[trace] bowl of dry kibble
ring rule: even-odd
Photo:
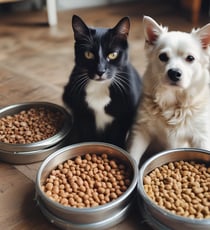
[[[162,152],[152,157],[145,162],[139,170],[138,189],[139,207],[146,222],[150,224],[155,229],[174,229],[185,230],[190,229],[205,230],[210,229],[210,152],[204,150],[192,148],[182,148]]]
[[[7,106],[0,109],[0,159],[12,163],[22,164],[23,163],[30,163],[43,160],[44,158],[57,149],[63,147],[69,134],[71,127],[71,116],[62,106],[48,102],[26,102]]]
[[[41,210],[48,220],[62,229],[106,229],[113,226],[122,221],[128,216],[136,197],[136,189],[138,172],[138,168],[136,163],[127,152],[120,148],[110,144],[98,142],[88,142],[64,147],[47,157],[43,162],[38,171],[36,181],[36,199]]]

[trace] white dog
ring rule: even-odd
[[[145,16],[143,20],[145,37],[146,41],[145,47],[148,60],[148,65],[143,78],[143,96],[140,102],[136,118],[128,139],[128,150],[134,159],[138,162],[151,144],[161,150],[186,147],[193,147],[206,149],[210,150],[210,107],[209,76],[209,53],[208,49],[210,42],[210,23],[200,29],[194,30],[190,33],[175,31],[168,32],[167,28],[160,25],[150,17]]]

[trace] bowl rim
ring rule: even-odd
[[[125,218],[124,216],[130,209],[132,205],[132,203],[130,203],[126,206],[120,211],[113,216],[112,216],[107,219],[98,221],[99,222],[85,223],[75,223],[68,220],[63,219],[59,216],[56,215],[46,208],[43,203],[39,200],[38,199],[38,204],[43,215],[52,223],[59,227],[63,228],[68,226],[69,229],[75,229],[87,230],[91,229],[93,230],[103,229],[107,229],[112,227],[121,222]]]
[[[100,211],[105,210],[109,207],[113,207],[130,195],[135,189],[137,187],[138,175],[138,167],[136,161],[132,158],[130,154],[123,149],[115,145],[103,142],[84,142],[80,143],[74,144],[67,146],[66,146],[56,151],[50,155],[43,161],[38,170],[36,178],[36,199],[39,200],[39,199],[43,200],[42,197],[44,197],[47,201],[52,203],[54,207],[61,209],[65,211],[70,211],[76,213],[88,213]],[[68,151],[74,148],[86,146],[92,146],[94,145],[111,148],[111,149],[115,149],[123,154],[128,159],[130,163],[133,168],[133,178],[131,184],[123,194],[114,200],[105,204],[97,206],[92,207],[74,208],[76,207],[66,206],[54,201],[51,199],[42,191],[41,186],[41,175],[48,163],[50,161],[55,157],[61,154],[66,151]]]
[[[144,172],[148,165],[153,161],[162,156],[168,155],[169,153],[174,152],[184,151],[185,152],[197,152],[205,154],[210,155],[210,151],[198,148],[175,148],[177,149],[173,149],[162,151],[160,152],[148,159],[144,162],[139,170],[139,174],[137,186],[137,190],[140,194],[147,206],[152,208],[163,216],[168,217],[176,221],[184,222],[188,222],[190,224],[197,224],[210,225],[210,218],[204,218],[200,219],[196,218],[190,218],[174,214],[168,210],[163,208],[156,204],[155,203],[146,193],[143,186],[143,182]]]
[[[6,151],[6,152],[11,151],[15,154],[18,154],[18,152],[26,152],[30,151],[43,149],[51,146],[54,145],[69,134],[71,125],[72,125],[72,118],[70,114],[65,109],[65,108],[57,104],[51,102],[43,101],[33,101],[29,102],[24,102],[13,104],[0,108],[0,119],[1,118],[5,116],[1,116],[2,113],[9,111],[13,109],[17,109],[21,111],[21,110],[37,107],[41,107],[41,106],[60,111],[64,116],[64,123],[63,125],[56,134],[46,139],[40,141],[24,144],[18,144],[7,143],[0,141],[0,150]]]

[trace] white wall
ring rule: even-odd
[[[70,9],[86,7],[99,6],[104,5],[117,3],[122,2],[127,2],[136,1],[134,0],[57,0],[57,9],[59,10]]]

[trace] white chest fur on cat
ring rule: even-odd
[[[111,82],[109,81],[98,82],[96,81],[89,81],[86,87],[86,101],[89,107],[90,108],[94,110],[95,116],[95,120],[97,129],[104,129],[106,125],[112,122],[114,118],[111,116],[105,113],[105,106],[109,104],[111,100],[109,93],[109,86]]]

